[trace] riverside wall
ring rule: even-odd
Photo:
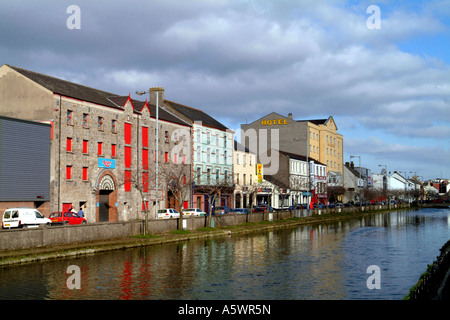
[[[14,250],[73,244],[125,238],[137,235],[142,234],[144,229],[144,222],[141,220],[110,223],[97,223],[81,225],[63,226],[43,226],[35,228],[17,229],[6,229],[0,231],[0,250]],[[303,217],[313,215],[318,215],[332,213],[370,211],[405,208],[409,208],[409,204],[397,204],[390,207],[386,205],[381,205],[361,207],[337,208],[318,209],[310,210],[278,211],[271,213],[266,213],[256,212],[249,214],[242,214],[222,215],[212,216],[208,225],[208,216],[197,217],[189,216],[182,219],[149,219],[147,232],[153,234],[159,234],[176,230],[181,229],[189,230],[193,231],[203,227],[212,226],[216,228],[243,224],[247,222],[259,222],[265,220],[275,220],[286,219],[292,217]]]

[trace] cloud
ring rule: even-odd
[[[115,93],[125,95],[154,86],[164,86],[167,99],[202,109],[222,121],[236,128],[247,119],[252,121],[273,111],[286,115],[292,112],[296,119],[333,116],[342,122],[337,124],[341,130],[360,129],[360,135],[376,131],[397,138],[420,138],[445,142],[450,127],[449,86],[450,70],[448,62],[435,56],[432,48],[421,48],[420,52],[401,51],[401,44],[421,38],[448,34],[448,1],[400,2],[378,1],[381,15],[381,30],[367,29],[367,8],[373,1],[351,2],[342,0],[320,1],[259,0],[215,1],[193,0],[188,2],[174,0],[76,1],[81,10],[81,30],[66,29],[67,8],[73,1],[2,1],[0,13],[0,30],[7,30],[0,35],[0,54],[8,63]],[[393,145],[369,140],[371,147],[384,149]]]

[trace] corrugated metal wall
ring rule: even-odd
[[[0,117],[0,201],[50,201],[50,149],[51,125],[2,117]]]

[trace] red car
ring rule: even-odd
[[[68,212],[52,212],[49,218],[52,222],[52,224],[63,224],[65,225],[69,224],[70,225],[85,224],[87,223],[87,219],[79,217],[76,213]]]

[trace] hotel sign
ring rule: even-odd
[[[115,167],[115,159],[98,158],[98,166],[99,168],[114,169]]]
[[[272,120],[261,120],[261,125],[263,126],[280,125],[288,125],[287,120],[285,119],[276,119]]]

